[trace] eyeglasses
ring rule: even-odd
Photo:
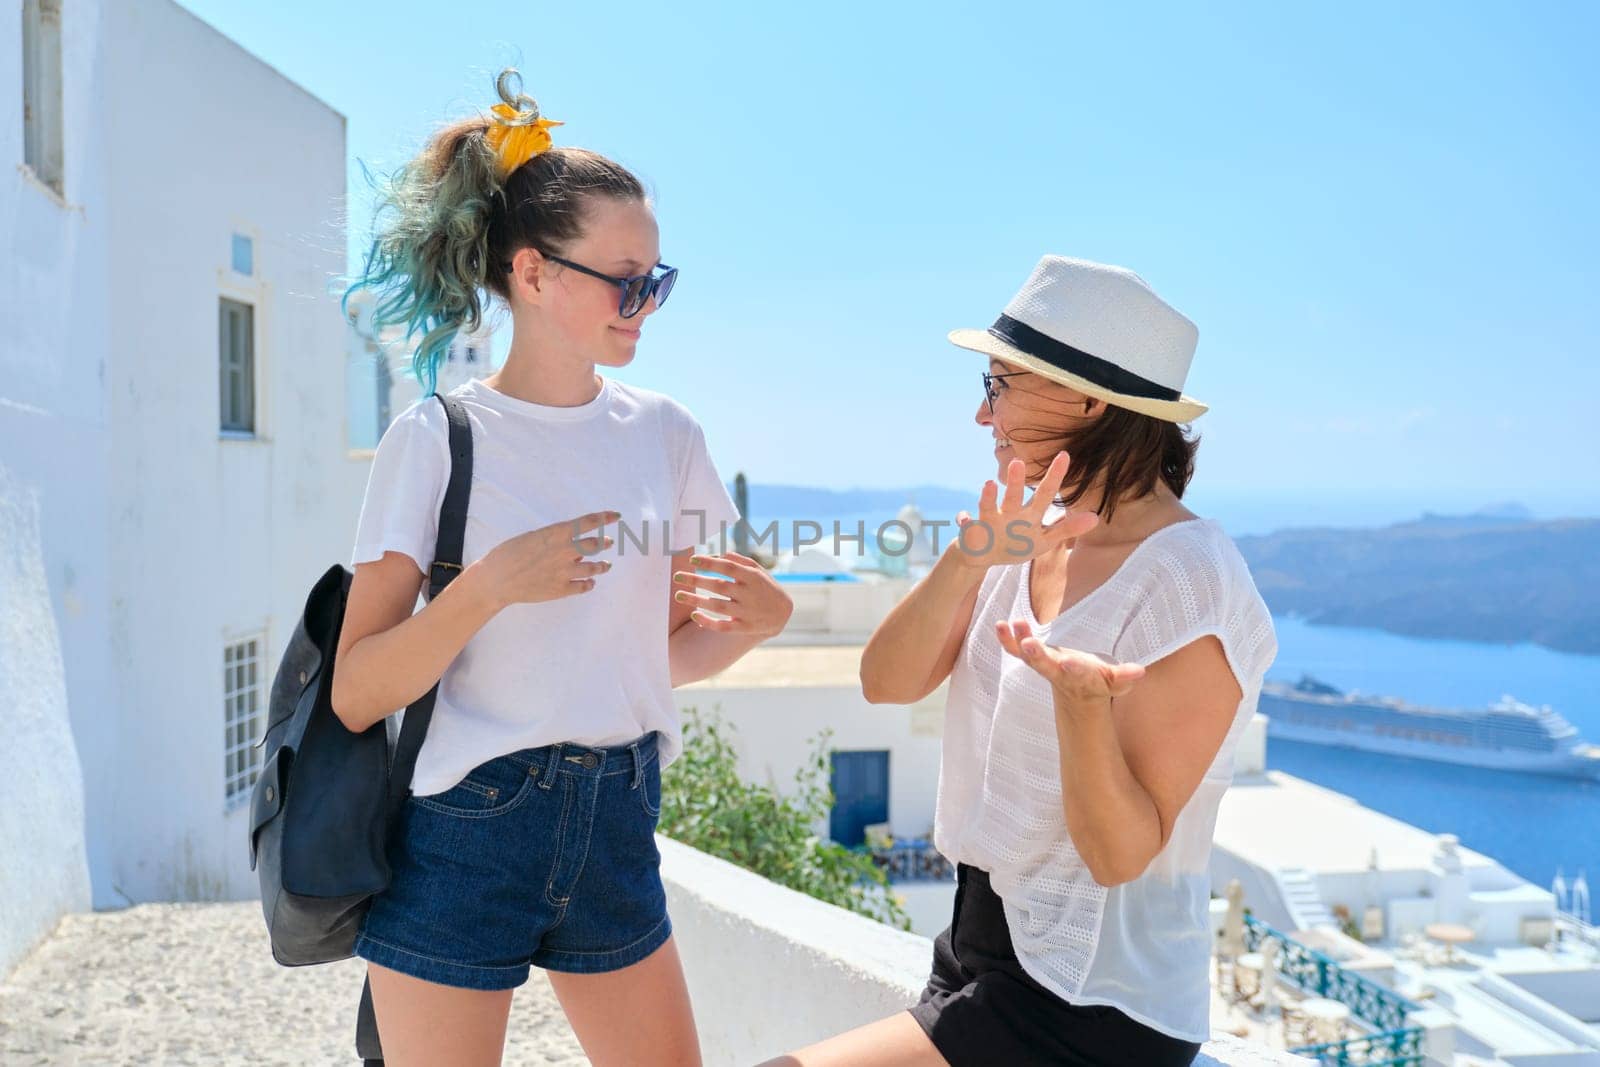
[[[653,293],[658,308],[664,305],[677,277],[678,269],[664,264],[658,264],[656,268],[664,272],[658,275],[653,273],[626,277],[611,276],[554,255],[545,255],[546,259],[595,278],[618,285],[620,289],[619,314],[624,318],[630,318],[638,314]]]
[[[998,391],[993,383],[998,380],[1032,373],[1031,372],[1013,372],[1000,374],[982,373],[983,386],[991,415],[994,415],[994,403],[998,395]]]

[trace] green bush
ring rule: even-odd
[[[816,837],[812,825],[828,816],[833,802],[829,781],[828,741],[832,731],[825,731],[813,740],[813,752],[795,776],[795,789],[788,796],[771,786],[746,783],[737,774],[737,756],[731,740],[735,729],[718,714],[685,710],[682,754],[662,775],[662,797],[659,832],[684,844],[735,863],[777,883],[904,930],[910,930],[909,918],[890,888],[885,874],[868,855]]]

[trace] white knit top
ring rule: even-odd
[[[1070,1003],[1111,1005],[1152,1028],[1184,1040],[1205,1042],[1209,1036],[1209,857],[1219,801],[1231,780],[1235,743],[1254,713],[1264,673],[1277,651],[1271,619],[1236,548],[1216,522],[1199,518],[1164,527],[1142,541],[1109,580],[1043,626],[1032,613],[1028,592],[1031,564],[992,567],[983,581],[972,621],[949,683],[934,841],[945,856],[990,872],[1023,970]],[[1027,619],[1043,642],[1148,665],[1206,635],[1216,635],[1243,694],[1227,736],[1198,789],[1179,815],[1167,844],[1138,879],[1109,889],[1096,883],[1070,839],[1063,812],[1058,743],[1050,686],[1030,667],[1001,649],[993,625],[1003,619]]]

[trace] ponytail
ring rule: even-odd
[[[406,340],[421,336],[412,363],[413,373],[429,394],[437,388],[437,366],[458,330],[477,330],[484,319],[489,292],[508,298],[504,265],[524,246],[555,255],[583,232],[584,208],[591,195],[644,201],[644,189],[634,174],[603,156],[580,148],[551,148],[536,154],[504,176],[491,128],[505,125],[491,113],[457,121],[436,133],[419,155],[380,183],[375,233],[361,272],[344,293],[345,310],[351,293],[364,288],[379,294],[372,315],[373,327],[404,326]],[[531,99],[511,91],[516,72],[507,70],[496,81],[503,106],[514,113],[535,107]]]

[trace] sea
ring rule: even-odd
[[[1464,845],[1493,858],[1531,882],[1548,888],[1559,869],[1570,882],[1579,871],[1586,872],[1593,890],[1600,889],[1600,783],[1479,769],[1298,742],[1268,739],[1267,766],[1351,796],[1368,807],[1433,832],[1457,834]],[[1444,707],[1482,707],[1506,693],[1533,705],[1548,704],[1574,724],[1584,738],[1600,744],[1600,657],[1562,653],[1527,644],[1507,646],[1400,636],[1373,629],[1315,626],[1301,619],[1279,616],[1275,621],[1280,651],[1268,677],[1293,682],[1305,672],[1342,689]]]
[[[1456,834],[1466,846],[1489,856],[1531,882],[1548,887],[1559,870],[1570,881],[1581,870],[1600,890],[1600,783],[1471,768],[1304,743],[1268,739],[1268,766],[1352,796],[1367,806],[1433,832]],[[1504,695],[1557,709],[1590,741],[1600,744],[1600,657],[1559,652],[1528,644],[1496,645],[1401,636],[1374,629],[1317,626],[1291,616],[1276,619],[1280,653],[1268,677],[1293,683],[1305,672],[1338,688],[1442,707],[1482,707]],[[1195,493],[1191,505],[1201,514],[1217,518],[1233,537],[1305,526],[1370,527],[1415,520],[1425,511],[1441,514],[1507,514],[1539,519],[1600,515],[1600,502],[1590,494],[1479,491],[1411,492]],[[759,527],[770,515],[815,518],[823,533],[805,527],[797,536],[820,540],[823,550],[872,555],[875,531],[895,516],[899,504],[911,498],[927,517],[947,518],[972,498],[954,490],[924,488],[835,509],[781,487],[752,486],[751,505]],[[848,535],[864,526],[865,543],[830,544],[835,524]],[[793,522],[780,520],[782,548],[792,548]],[[846,567],[858,567],[866,560],[846,559]]]

